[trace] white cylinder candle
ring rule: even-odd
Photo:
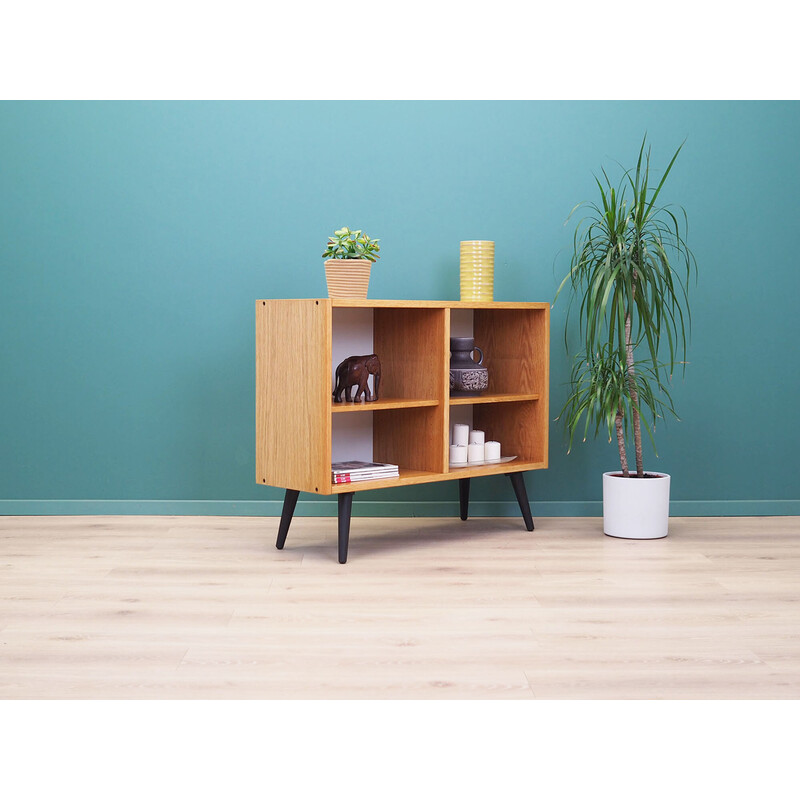
[[[454,424],[453,429],[453,435],[452,444],[455,445],[467,446],[469,441],[469,425],[465,424]]]
[[[467,463],[467,446],[461,445],[450,445],[450,463]]]
[[[469,444],[484,444],[485,440],[485,435],[484,431],[478,430],[472,430],[469,435]]]
[[[501,457],[501,446],[499,442],[495,441],[487,441],[484,446],[484,450],[485,460],[499,460]]]
[[[468,445],[468,462],[479,462],[484,460],[484,444],[472,443]]]

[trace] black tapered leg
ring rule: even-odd
[[[468,519],[468,508],[469,502],[470,482],[470,478],[459,479],[460,517],[463,521]]]
[[[349,537],[350,523],[352,508],[353,492],[341,493],[338,496],[338,559],[340,564],[344,564],[347,560]]]
[[[525,524],[527,530],[530,531],[534,530],[534,526],[522,471],[508,474],[515,492],[516,498],[519,504]]]
[[[300,491],[287,489],[285,495],[282,512],[276,544],[277,549],[283,549]]]

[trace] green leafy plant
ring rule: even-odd
[[[330,259],[367,259],[374,263],[380,256],[374,255],[380,251],[379,239],[372,239],[360,230],[351,231],[348,227],[344,227],[334,232],[333,236],[329,237],[327,248],[323,254],[323,258]]]
[[[579,327],[583,351],[576,357],[571,376],[571,393],[561,413],[572,443],[575,433],[584,419],[584,436],[593,422],[596,434],[605,425],[611,439],[616,432],[623,475],[629,476],[624,436],[633,437],[637,477],[643,477],[641,426],[643,421],[655,449],[652,429],[641,413],[647,408],[654,424],[666,409],[675,414],[665,380],[670,378],[677,362],[685,366],[687,334],[690,324],[688,285],[696,261],[686,242],[688,218],[680,206],[682,225],[670,207],[655,204],[683,145],[678,148],[658,182],[651,181],[650,149],[644,136],[635,169],[625,171],[619,182],[614,185],[603,168],[603,181],[594,176],[602,203],[581,203],[572,210],[567,222],[580,207],[590,212],[576,225],[570,268],[556,295],[569,285],[571,294],[565,333],[565,343],[574,302],[579,301]]]
[[[609,442],[616,435],[623,475],[629,477],[629,470],[624,438],[632,435],[632,415],[627,410],[635,410],[655,449],[653,431],[656,421],[666,411],[675,413],[668,387],[663,383],[647,361],[634,365],[634,370],[630,371],[627,362],[622,360],[604,342],[599,352],[588,358],[582,355],[575,358],[570,379],[571,393],[561,414],[566,416],[569,435],[569,447],[571,451],[575,434],[583,423],[583,442],[587,437],[593,422],[595,437],[603,427],[608,432]],[[652,421],[650,426],[643,411],[649,411]],[[631,400],[636,395],[636,404]]]

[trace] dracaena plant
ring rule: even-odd
[[[334,232],[334,235],[329,237],[326,251],[322,254],[325,259],[367,259],[374,263],[380,256],[375,254],[380,251],[379,239],[372,239],[360,230],[351,231],[348,227],[344,227]]]
[[[581,347],[571,375],[571,393],[561,413],[571,441],[584,420],[584,435],[594,422],[595,434],[605,425],[611,440],[616,432],[623,476],[629,476],[625,442],[633,439],[637,477],[644,477],[641,428],[643,421],[655,449],[652,429],[642,414],[646,409],[654,424],[666,409],[675,414],[667,387],[676,364],[684,365],[690,321],[688,286],[696,261],[686,242],[688,220],[684,209],[657,205],[661,191],[683,145],[678,148],[658,181],[651,180],[650,149],[644,136],[635,168],[624,172],[618,183],[613,183],[603,168],[601,180],[595,176],[601,203],[580,203],[569,215],[582,208],[589,212],[576,226],[570,268],[557,293],[568,287],[571,291],[565,334],[566,343],[570,317],[577,301]]]
[[[604,343],[596,354],[587,357],[583,354],[575,357],[570,378],[571,392],[562,412],[568,429],[570,451],[577,432],[585,442],[592,426],[595,437],[604,429],[610,441],[616,436],[623,476],[629,477],[629,468],[624,440],[633,434],[633,411],[635,411],[640,426],[644,426],[655,449],[653,431],[657,419],[663,416],[665,412],[675,413],[668,387],[661,380],[648,361],[633,364],[633,369]]]

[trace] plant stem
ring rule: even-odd
[[[623,430],[623,409],[621,401],[616,415],[615,422],[616,432],[623,477],[629,477],[629,471],[625,446]]]
[[[637,477],[644,477],[642,451],[640,418],[638,410],[638,394],[636,388],[633,349],[631,338],[631,315],[629,311],[626,315],[625,326],[626,355],[629,380],[635,453]]]

